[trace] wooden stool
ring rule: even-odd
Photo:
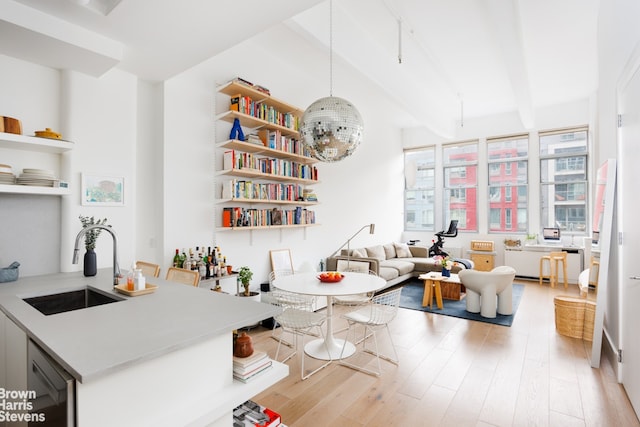
[[[549,253],[548,255],[544,255],[540,258],[539,265],[539,284],[542,285],[543,279],[548,278],[551,286],[554,287],[555,285],[555,279],[553,265],[551,261],[551,256]],[[544,266],[545,262],[548,262],[549,275],[544,275]]]
[[[436,298],[436,304],[439,309],[443,309],[442,292],[440,282],[440,280],[433,280],[429,278],[424,280],[425,285],[422,306],[425,307],[428,305],[432,310],[434,293]]]
[[[563,279],[565,288],[569,287],[568,286],[566,256],[567,252],[561,251],[556,252],[551,252],[547,255],[543,255],[540,259],[539,270],[539,284],[542,285],[542,280],[548,277],[551,287],[555,287],[558,282],[559,276],[559,263],[562,263]],[[548,261],[549,267],[549,275],[544,275],[544,265],[545,261]]]
[[[568,288],[567,267],[567,252],[563,251],[557,252],[551,252],[550,257],[554,264],[554,273],[555,284],[558,284],[559,278],[559,268],[558,264],[562,262],[562,267],[564,286],[565,289]]]
[[[598,285],[599,267],[599,260],[596,260],[592,255],[590,262],[590,269],[589,267],[590,273],[589,282],[589,286],[593,286],[596,290]],[[593,281],[590,277],[594,277]],[[595,270],[595,275],[594,273]]]

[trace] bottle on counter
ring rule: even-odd
[[[204,255],[200,260],[197,261],[197,270],[201,279],[204,279],[206,275],[205,259]]]
[[[207,253],[204,258],[205,262],[205,270],[206,268],[205,275],[205,279],[207,279],[211,277],[211,249],[209,246],[208,249]]]
[[[136,291],[138,291],[146,289],[146,279],[143,275],[141,269],[135,269],[134,282],[134,287]]]
[[[179,251],[179,249],[175,249],[175,254],[173,258],[173,267],[177,268],[181,268],[181,261]]]
[[[187,257],[183,263],[182,268],[187,270],[191,270],[191,262],[189,258]]]
[[[127,283],[127,290],[130,291],[134,291],[135,289],[134,274],[135,264],[132,264],[132,265],[128,272],[126,277]]]
[[[187,269],[192,270],[197,269],[197,263],[194,255],[193,248],[189,248],[189,259],[188,257],[189,263],[189,268]]]
[[[183,267],[185,260],[186,262],[187,257],[186,256],[186,252],[184,248],[183,247],[180,257],[180,264],[178,268],[185,268]]]

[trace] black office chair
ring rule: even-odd
[[[443,250],[443,246],[444,242],[443,237],[449,237],[453,238],[457,236],[458,232],[458,220],[451,220],[448,229],[435,233],[437,237],[437,241],[429,248],[429,256],[431,257],[439,255],[445,257],[449,255]]]

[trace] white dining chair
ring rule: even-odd
[[[312,311],[315,304],[316,298],[315,296],[299,294],[279,289],[275,286],[274,281],[277,277],[282,277],[282,276],[295,274],[295,271],[285,270],[277,270],[269,273],[269,287],[272,292],[277,291],[276,296],[285,295],[287,305],[298,309]],[[294,345],[275,333],[275,328],[272,331],[272,338],[287,346],[291,347]],[[311,330],[307,334],[317,337],[319,336],[315,331]]]
[[[373,375],[378,376],[382,373],[380,358],[397,365],[399,361],[397,353],[390,332],[388,325],[396,316],[400,301],[401,287],[394,290],[374,296],[368,305],[351,312],[344,314],[341,317],[348,321],[348,328],[340,358],[341,365]],[[364,327],[363,335],[360,341],[356,342],[356,346],[362,343],[362,351],[374,355],[377,362],[377,371],[366,368],[362,365],[358,365],[349,362],[342,357],[351,332],[355,341],[356,325],[360,325]],[[393,356],[384,355],[379,352],[378,339],[376,332],[382,329],[386,329],[390,345],[393,352]],[[368,342],[373,340],[374,346],[373,350],[367,347]],[[352,357],[357,356],[357,352]]]
[[[299,295],[277,290],[263,293],[262,298],[262,302],[268,303],[282,308],[282,312],[274,316],[275,321],[272,334],[275,338],[275,330],[279,330],[277,350],[274,359],[284,364],[300,351],[301,377],[303,381],[325,367],[331,362],[331,359],[323,363],[310,372],[305,372],[305,359],[312,359],[304,352],[305,337],[313,330],[317,330],[324,343],[324,333],[322,327],[326,320],[326,315],[312,312],[312,302],[308,302],[306,307],[302,304]],[[278,359],[282,344],[291,345],[285,342],[283,338],[285,333],[289,333],[292,335],[293,351],[281,360]],[[329,355],[329,349],[325,342],[325,348]],[[297,346],[301,340],[301,347]]]
[[[370,293],[365,293],[348,295],[334,296],[333,299],[334,304],[346,306],[359,306],[364,305],[370,302],[372,297],[376,293],[372,292],[368,292]],[[344,272],[348,272],[367,273],[371,275],[378,276],[375,272],[371,270],[365,271],[358,269],[346,269],[340,271]]]

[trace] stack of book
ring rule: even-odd
[[[264,351],[256,351],[250,356],[245,358],[233,357],[233,376],[240,381],[247,382],[253,379],[258,375],[271,368],[272,364],[272,361]]]
[[[282,426],[281,421],[281,416],[277,413],[254,402],[249,400],[235,408],[233,412],[233,417],[234,427],[243,427],[247,426],[252,427],[277,427]]]

